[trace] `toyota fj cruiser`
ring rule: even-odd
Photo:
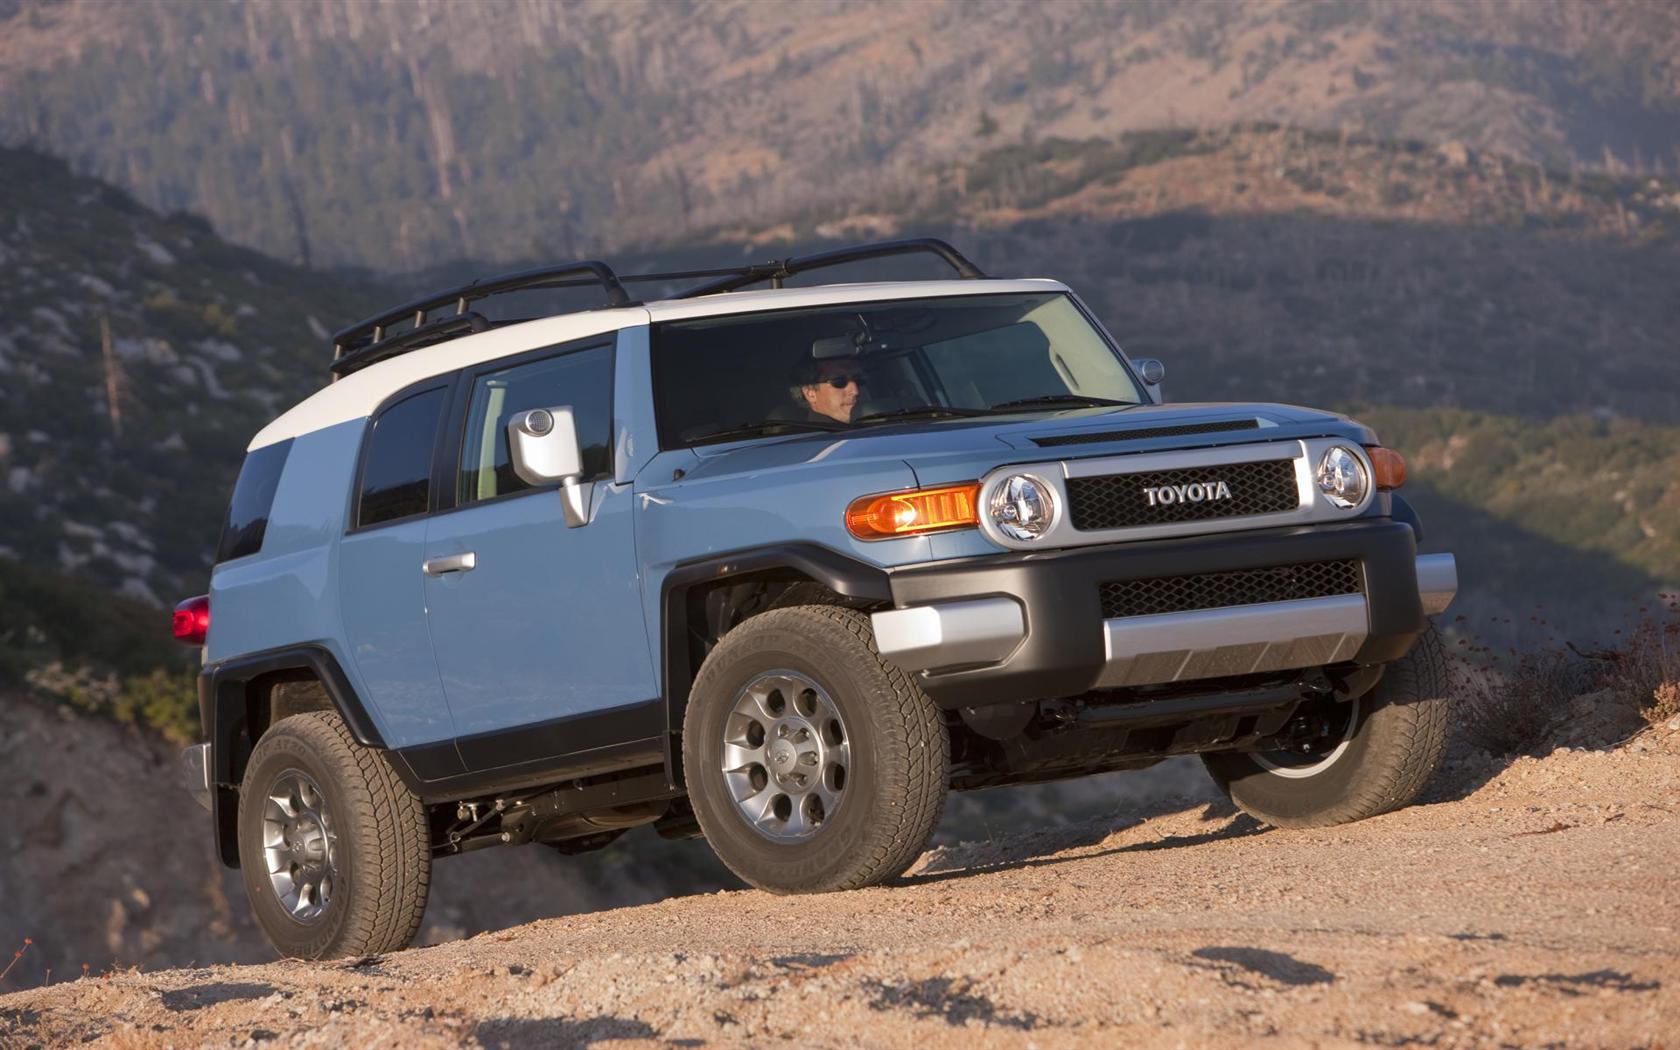
[[[1438,764],[1447,728],[1443,654],[1429,621],[1457,589],[1451,555],[1417,555],[1418,521],[1400,495],[1405,463],[1363,426],[1340,415],[1274,404],[1163,404],[1159,362],[1130,360],[1068,287],[1051,280],[991,280],[943,241],[891,242],[729,270],[623,276],[594,261],[488,279],[408,303],[337,333],[331,383],[255,435],[235,486],[207,595],[177,607],[176,635],[204,649],[199,699],[205,742],[185,752],[188,780],[209,808],[222,861],[241,869],[256,917],[281,952],[306,957],[376,953],[407,945],[421,922],[433,859],[501,843],[542,843],[569,853],[599,848],[638,824],[670,837],[701,835],[741,879],[776,893],[870,886],[901,874],[925,846],[949,790],[1073,777],[1197,753],[1236,805],[1269,824],[1298,828],[1356,820],[1408,804]],[[955,279],[784,288],[785,279],[820,268],[914,252],[932,253],[956,269]],[[599,289],[604,306],[560,316],[493,322],[475,306],[503,293],[561,287]],[[626,291],[632,281],[701,284],[643,303]]]

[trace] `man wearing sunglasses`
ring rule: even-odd
[[[814,420],[825,419],[847,424],[852,421],[864,382],[858,360],[854,357],[813,360],[803,369],[796,386],[796,398]]]

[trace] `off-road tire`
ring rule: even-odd
[[[238,820],[238,842],[243,878],[255,915],[274,946],[286,956],[313,959],[372,955],[405,948],[418,932],[428,897],[431,872],[430,835],[425,807],[394,773],[383,753],[357,745],[342,721],[332,713],[310,712],[284,718],[259,737],[242,782]],[[290,769],[303,772],[319,786],[336,833],[336,855],[339,870],[327,908],[311,923],[300,922],[283,906],[269,879],[262,848],[264,806],[271,786]]]
[[[1423,633],[1405,656],[1389,665],[1376,686],[1358,701],[1359,721],[1347,748],[1336,760],[1312,775],[1295,778],[1280,775],[1246,753],[1216,753],[1203,756],[1212,778],[1240,809],[1266,824],[1287,828],[1321,827],[1357,821],[1409,805],[1424,788],[1444,755],[1448,734],[1449,682],[1443,644],[1432,626]]]
[[[948,786],[949,735],[937,707],[903,671],[878,655],[867,614],[829,604],[779,608],[755,616],[729,632],[708,656],[695,680],[684,721],[683,754],[687,793],[705,838],[725,865],[749,884],[775,893],[808,893],[852,889],[880,883],[903,873],[921,853],[940,818]],[[759,834],[737,809],[720,768],[725,723],[741,691],[758,676],[777,670],[794,670],[822,686],[840,712],[853,750],[843,801],[811,838],[796,843],[774,842]]]

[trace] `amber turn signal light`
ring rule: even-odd
[[[976,525],[979,482],[867,496],[854,500],[846,512],[846,527],[851,534],[862,540],[879,540]]]
[[[1366,450],[1373,468],[1373,479],[1378,490],[1387,490],[1398,489],[1405,483],[1407,476],[1407,469],[1405,461],[1401,454],[1393,450],[1370,445]]]

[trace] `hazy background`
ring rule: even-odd
[[[842,242],[925,233],[948,237],[994,275],[1058,276],[1077,287],[1131,352],[1165,360],[1171,398],[1293,401],[1355,412],[1407,455],[1430,547],[1458,553],[1464,585],[1454,631],[1511,644],[1559,631],[1587,645],[1680,579],[1680,5],[1669,3],[699,3],[376,2],[66,3],[0,0],[0,762],[0,961],[24,935],[38,942],[0,990],[93,966],[265,957],[235,879],[211,867],[206,820],[176,787],[172,754],[194,731],[190,656],[167,639],[167,606],[202,591],[234,471],[254,430],[326,381],[330,330],[439,283],[539,262],[602,256],[627,269],[762,260]],[[648,837],[569,860],[532,846],[442,863],[427,936],[446,937],[551,914],[723,884],[703,845],[672,847]],[[1203,786],[1193,764],[1144,774],[956,799],[941,836],[967,838]]]

